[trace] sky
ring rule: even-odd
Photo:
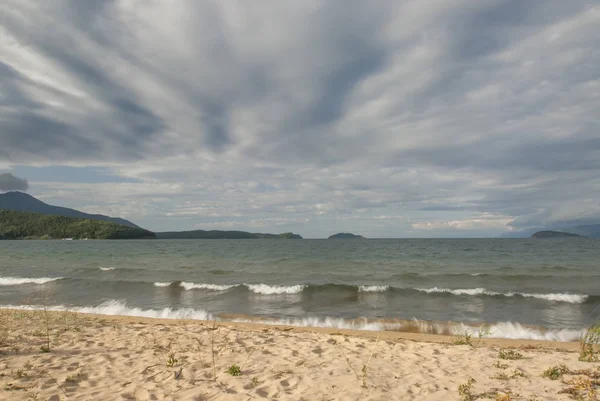
[[[25,190],[47,203],[126,218],[150,230],[237,229],[259,232],[294,232],[313,239],[346,230],[370,237],[490,237],[537,227],[600,222],[600,3],[592,0],[374,0],[239,1],[235,0],[2,0],[0,14],[0,191]]]

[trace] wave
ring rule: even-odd
[[[182,283],[178,284],[186,290],[198,289],[202,289],[216,291],[225,291],[232,288],[237,287],[237,285],[228,285],[206,284],[202,284],[204,283],[199,284],[188,282],[180,282]]]
[[[152,284],[156,287],[167,287],[171,285],[173,283],[171,282],[155,282]]]
[[[301,292],[308,286],[304,285],[300,285],[282,286],[277,285],[255,284],[244,284],[249,290],[255,293],[260,294],[266,295],[281,294],[296,294]]]
[[[465,295],[476,296],[480,295],[512,297],[518,296],[519,297],[540,299],[548,301],[572,303],[573,304],[580,304],[586,302],[589,296],[581,294],[559,293],[550,293],[546,294],[536,293],[525,293],[511,292],[503,293],[487,290],[484,288],[462,289],[451,289],[434,287],[432,288],[417,288],[414,290],[427,293],[446,293],[454,295]]]
[[[0,277],[0,286],[11,286],[27,284],[45,284],[54,281],[62,279],[62,277],[49,278],[45,277],[39,278],[30,278],[8,277]]]
[[[111,271],[115,269],[114,267],[100,267],[99,269],[102,271]]]
[[[61,305],[47,307],[47,310],[63,312],[64,311],[90,314],[120,316],[129,316],[155,318],[172,319],[212,320],[216,318],[210,313],[203,310],[188,308],[172,309],[174,308],[152,309],[144,309],[136,307],[129,307],[125,302],[116,300],[108,300],[97,306],[89,306],[77,307]],[[27,306],[3,305],[2,308],[24,310],[41,310],[45,306],[37,305]]]
[[[468,333],[477,336],[483,329],[490,334],[484,338],[496,338],[555,341],[564,342],[577,341],[584,330],[568,329],[547,329],[540,327],[525,326],[516,322],[500,322],[488,325],[471,325],[458,322],[437,322],[417,320],[393,320],[360,318],[356,319],[346,319],[335,317],[311,317],[280,319],[266,319],[248,316],[244,318],[223,319],[205,310],[188,308],[178,308],[146,309],[128,306],[125,302],[116,300],[108,300],[96,306],[87,306],[77,307],[61,305],[46,307],[52,311],[63,311],[101,315],[133,316],[138,317],[173,319],[185,319],[207,321],[227,321],[301,327],[317,327],[337,329],[346,329],[370,331],[381,331],[416,332],[443,335],[461,335]],[[0,308],[24,310],[40,310],[45,307],[41,305],[24,306],[20,305],[0,305]]]
[[[361,285],[357,288],[359,292],[383,292],[388,291],[390,287],[387,285]]]

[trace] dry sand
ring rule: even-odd
[[[115,317],[52,312],[47,315],[50,334],[50,353],[39,349],[46,344],[46,315],[42,312],[0,310],[0,399],[9,400],[276,400],[461,400],[458,387],[473,378],[472,399],[513,400],[570,400],[572,396],[561,391],[576,386],[583,400],[591,400],[589,392],[598,386],[599,364],[578,361],[579,344],[501,340],[473,340],[474,346],[453,344],[455,337],[387,332],[380,333],[242,324]],[[586,374],[567,374],[554,381],[541,376],[548,367],[563,364],[572,370],[587,370]],[[521,359],[511,360],[498,358],[501,349],[511,349],[523,355]],[[239,377],[225,372],[233,364],[242,368]]]

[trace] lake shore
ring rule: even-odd
[[[70,312],[51,312],[2,309],[0,313],[0,399],[21,400],[261,400],[460,400],[459,387],[474,379],[470,388],[463,386],[463,397],[466,392],[479,399],[528,400],[570,400],[570,395],[561,391],[580,391],[587,397],[585,388],[577,390],[583,382],[598,380],[598,364],[578,361],[579,343],[493,339],[471,339],[472,345],[455,345],[457,337],[416,333],[374,332],[316,328],[303,328],[247,323],[213,322],[79,314]],[[565,364],[571,371],[554,381],[542,376],[548,368]]]

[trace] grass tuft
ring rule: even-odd
[[[232,376],[241,376],[242,374],[241,368],[238,365],[234,364],[232,365],[224,372],[229,374]]]
[[[581,347],[579,360],[586,362],[596,362],[600,361],[600,323],[596,323],[588,328],[582,335],[580,339],[580,345]]]
[[[510,360],[518,360],[523,358],[523,355],[517,351],[513,350],[500,350],[499,353],[498,357],[501,359]]]
[[[555,365],[557,366],[550,367],[543,372],[542,377],[548,378],[552,380],[557,380],[565,374],[569,374],[570,370],[567,366],[563,365]]]

